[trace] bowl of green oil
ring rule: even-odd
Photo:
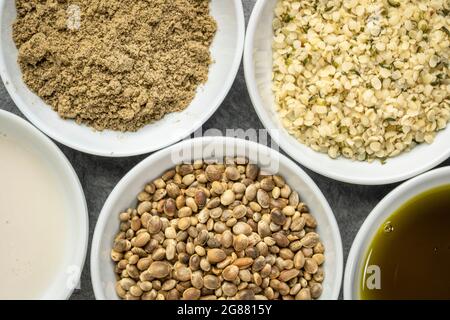
[[[389,194],[370,214],[364,223],[356,237],[348,258],[344,282],[344,298],[349,299],[376,300],[426,300],[431,299],[450,300],[450,166],[432,171],[409,181],[399,187]]]

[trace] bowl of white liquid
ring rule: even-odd
[[[0,299],[67,299],[78,285],[86,254],[88,239],[88,218],[86,202],[81,185],[74,170],[66,158],[53,142],[26,121],[10,113],[0,110],[0,233],[2,237],[0,248],[2,255],[0,266]]]

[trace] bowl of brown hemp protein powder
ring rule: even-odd
[[[149,1],[145,0],[105,1],[96,0],[58,1],[17,0],[3,2],[0,6],[1,41],[0,60],[0,72],[8,92],[24,115],[41,130],[56,140],[70,147],[91,154],[114,157],[143,154],[165,147],[187,136],[201,126],[216,110],[230,89],[240,64],[243,46],[245,27],[241,1],[193,0]]]

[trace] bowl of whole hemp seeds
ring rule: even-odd
[[[324,196],[308,175],[293,162],[273,149],[256,143],[234,138],[211,137],[188,140],[152,155],[136,166],[120,181],[107,200],[100,214],[94,234],[91,255],[91,277],[96,299],[154,300],[291,300],[338,299],[343,269],[343,256],[341,239],[335,218]]]
[[[168,1],[120,0],[101,1],[97,0],[57,1],[17,0],[0,3],[1,46],[0,55],[0,74],[11,97],[25,116],[46,134],[65,145],[87,153],[111,157],[120,157],[148,153],[175,143],[198,129],[217,109],[229,91],[239,68],[244,44],[245,24],[241,0],[172,0]]]

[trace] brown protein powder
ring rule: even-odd
[[[164,115],[185,109],[194,98],[198,86],[207,81],[209,67],[212,61],[209,49],[217,28],[216,23],[210,15],[209,0],[60,0],[16,0],[18,18],[13,26],[13,38],[19,50],[19,60],[25,83],[64,119],[73,119],[78,123],[84,123],[98,130],[135,131],[149,123],[161,119]]]

